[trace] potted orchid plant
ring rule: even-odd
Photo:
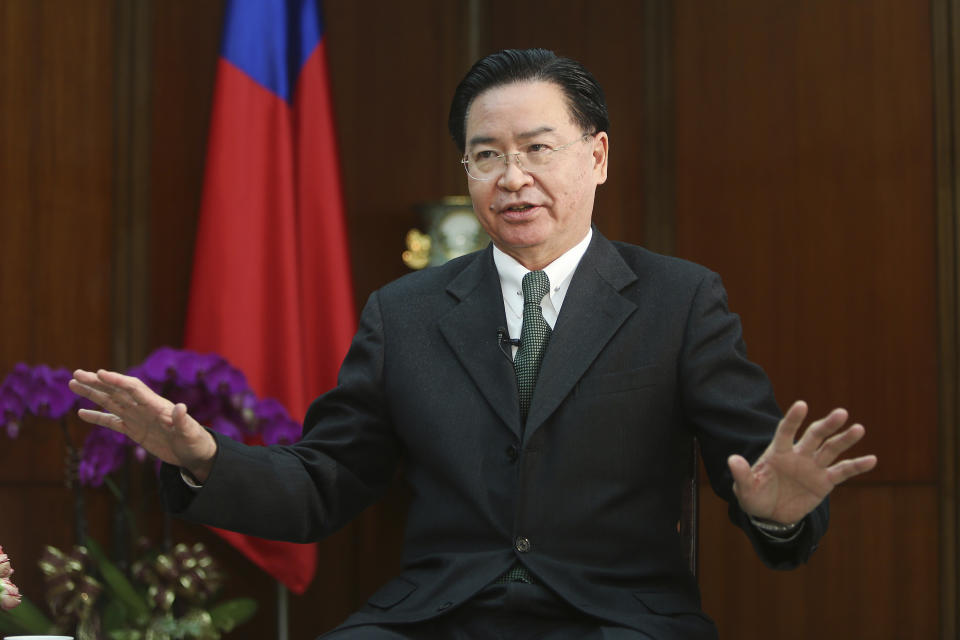
[[[200,545],[187,546],[166,541],[158,548],[151,547],[139,536],[122,487],[112,476],[133,462],[148,463],[148,453],[122,435],[105,428],[91,429],[80,447],[74,446],[65,418],[79,406],[91,406],[70,392],[67,384],[72,375],[65,369],[52,369],[43,364],[33,367],[20,363],[0,384],[0,432],[15,439],[26,420],[59,421],[68,455],[67,483],[74,491],[74,526],[78,545],[68,552],[49,546],[38,562],[47,587],[44,596],[50,618],[23,596],[9,580],[9,561],[0,554],[0,632],[49,633],[75,628],[78,640],[160,640],[180,638],[215,640],[252,616],[257,606],[250,598],[215,603],[223,577],[209,553]],[[188,404],[192,416],[209,428],[246,443],[269,444],[293,442],[300,436],[300,427],[277,400],[256,398],[242,373],[217,354],[203,354],[163,347],[127,372],[172,401]],[[116,498],[119,512],[140,552],[135,562],[114,562],[87,533],[83,489],[105,486]],[[16,599],[18,608],[8,610]]]

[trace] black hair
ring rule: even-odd
[[[457,87],[451,105],[448,123],[450,134],[461,153],[465,150],[466,118],[470,105],[477,96],[491,88],[523,81],[540,81],[551,82],[559,86],[567,99],[568,107],[575,122],[587,133],[595,133],[609,130],[609,118],[603,90],[592,74],[580,63],[571,59],[558,56],[553,52],[545,49],[508,49],[486,56],[474,64]]]

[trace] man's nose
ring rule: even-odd
[[[510,191],[514,191],[527,184],[533,181],[530,174],[522,168],[519,158],[519,154],[507,154],[505,158],[506,165],[498,182],[499,186]]]

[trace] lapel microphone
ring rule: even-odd
[[[497,339],[498,345],[501,351],[508,359],[513,360],[512,355],[505,347],[506,345],[520,347],[521,343],[520,339],[513,339],[509,338],[506,328],[502,327],[497,327]]]

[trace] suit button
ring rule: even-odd
[[[528,538],[520,536],[516,538],[515,543],[515,548],[518,552],[523,553],[528,553],[531,549],[531,544]]]
[[[514,445],[509,445],[506,450],[506,457],[511,463],[516,461],[518,459],[519,455],[518,447]]]

